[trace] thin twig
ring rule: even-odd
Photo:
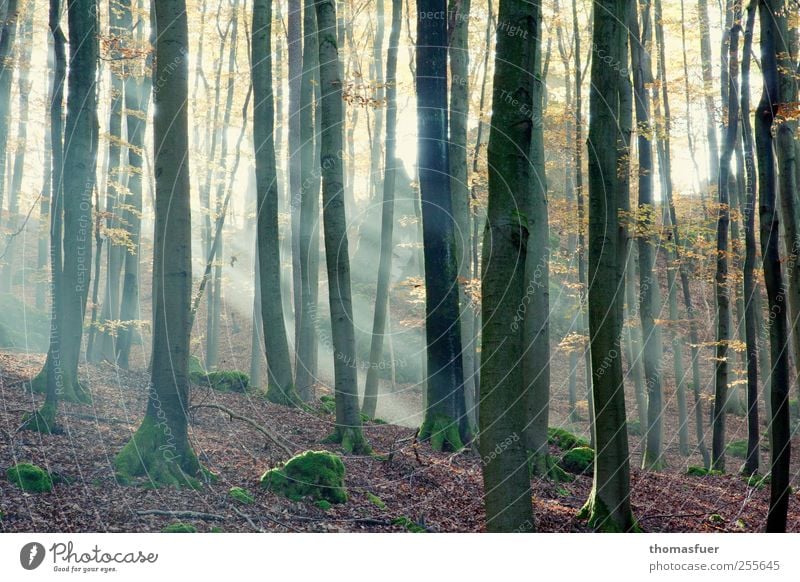
[[[247,417],[243,416],[224,406],[216,404],[198,404],[190,407],[189,411],[201,408],[210,408],[218,410],[228,415],[232,421],[234,419],[240,420],[250,425],[263,434],[275,444],[290,457],[294,454],[292,450],[282,443],[280,437],[269,429],[260,425],[255,421]]]
[[[200,512],[190,511],[178,511],[156,510],[137,510],[135,513],[140,516],[146,516],[151,515],[190,519],[197,519],[215,521],[223,521],[227,518],[221,515]]]

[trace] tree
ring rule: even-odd
[[[751,0],[748,7],[741,68],[741,114],[745,167],[745,192],[744,215],[745,237],[745,259],[743,267],[743,287],[745,306],[745,325],[747,368],[747,414],[748,426],[747,453],[744,469],[745,474],[750,475],[757,473],[759,468],[759,443],[760,439],[758,401],[758,356],[759,352],[755,296],[758,292],[755,282],[756,240],[755,228],[756,196],[756,171],[753,148],[753,138],[750,114],[750,68],[754,26],[758,0]]]
[[[278,192],[274,145],[274,111],[272,81],[271,30],[272,17],[271,4],[265,0],[259,0],[253,4],[252,51],[251,61],[254,102],[253,129],[256,164],[256,174],[258,229],[258,250],[261,302],[265,347],[268,358],[268,399],[276,403],[287,405],[296,405],[299,401],[293,382],[290,356],[284,321],[282,294],[280,279],[281,272],[278,221]]]
[[[499,532],[534,530],[525,435],[527,391],[522,374],[521,360],[524,356],[524,323],[516,319],[518,306],[522,304],[525,292],[529,221],[525,214],[529,204],[515,194],[520,191],[527,197],[533,188],[534,173],[530,158],[533,120],[532,113],[535,80],[536,44],[507,34],[497,34],[492,113],[488,150],[489,194],[482,260],[482,349],[479,450],[481,454],[487,530]],[[521,0],[501,0],[497,21],[524,30],[523,39],[534,38],[541,5]],[[418,73],[423,63],[418,62]]]
[[[445,18],[427,18],[432,14],[446,15],[446,0],[420,0],[418,4],[416,66],[419,177],[421,200],[425,271],[426,309],[425,315],[427,354],[427,403],[419,439],[430,441],[433,448],[458,450],[471,435],[465,408],[457,275],[458,261],[455,244],[455,226],[452,214],[448,134],[447,85],[447,24]]]
[[[344,451],[367,455],[371,450],[363,435],[359,413],[357,385],[357,368],[350,282],[350,269],[344,196],[342,84],[340,79],[335,6],[334,0],[317,0],[316,5],[319,51],[319,68],[321,95],[321,160],[324,236],[333,349],[334,357],[336,424],[331,440],[340,443]]]
[[[647,414],[646,445],[642,463],[643,468],[657,470],[663,467],[661,448],[663,416],[661,377],[661,362],[663,355],[660,329],[655,322],[660,306],[658,281],[654,273],[655,249],[657,242],[655,219],[656,215],[653,194],[653,181],[654,167],[651,140],[654,136],[651,124],[650,99],[647,86],[653,83],[650,56],[646,48],[650,43],[650,4],[647,0],[642,7],[641,28],[634,2],[632,5],[629,19],[632,67],[638,142],[638,205],[637,230],[640,286],[639,297],[639,312],[641,320],[643,339],[642,353],[647,394]]]
[[[629,90],[627,77],[610,73],[604,59],[593,58],[591,68],[590,119],[588,142],[589,161],[589,314],[594,402],[594,427],[596,451],[593,486],[590,496],[580,515],[587,518],[591,526],[600,531],[631,531],[637,529],[630,503],[630,476],[623,377],[619,353],[622,328],[622,304],[627,233],[624,223],[620,221],[619,212],[627,207],[627,178],[620,168],[628,154],[626,127],[631,127],[627,102]],[[607,55],[612,63],[626,64],[628,49],[626,24],[630,0],[594,0],[593,21],[593,36],[597,54]]]
[[[727,121],[725,139],[719,161],[718,187],[719,205],[717,224],[717,251],[715,285],[717,326],[715,364],[715,393],[712,444],[712,469],[725,470],[725,409],[728,393],[728,345],[730,341],[730,314],[728,284],[728,240],[730,221],[730,197],[729,192],[731,169],[731,158],[736,144],[739,110],[738,73],[738,38],[741,16],[741,6],[737,1],[729,0],[729,8],[733,5],[733,23],[729,32],[728,85]]]
[[[541,2],[533,0],[533,37],[524,39],[534,45],[534,67],[532,71],[534,81],[530,112],[531,122],[530,169],[529,193],[522,202],[523,213],[527,218],[529,233],[527,247],[525,273],[525,300],[523,346],[524,352],[522,368],[527,390],[528,425],[526,431],[526,443],[531,456],[532,470],[536,475],[549,475],[552,464],[549,455],[547,432],[549,421],[550,383],[550,306],[549,302],[550,270],[550,235],[548,218],[547,184],[545,169],[543,96],[545,80],[542,63],[542,11]]]
[[[790,415],[788,402],[789,378],[787,311],[779,245],[780,222],[776,201],[778,188],[776,170],[775,141],[773,135],[783,95],[781,73],[779,69],[781,45],[781,30],[786,24],[780,12],[782,0],[759,0],[761,65],[764,82],[761,98],[756,111],[755,138],[758,161],[759,214],[761,251],[770,320],[769,330],[771,363],[770,384],[772,415],[770,420],[771,460],[770,504],[766,528],[768,532],[785,532],[789,499],[790,457]],[[778,127],[778,140],[781,131]]]
[[[15,43],[19,13],[18,0],[7,0],[3,17],[2,29],[0,27],[0,172],[5,174],[7,151],[9,140],[9,129],[11,118],[10,97],[12,81],[14,76],[14,61],[13,54]],[[0,220],[2,217],[2,211],[5,194],[6,182],[4,177],[0,182]]]
[[[188,33],[185,0],[154,0],[156,31],[154,84],[154,135],[156,188],[153,272],[153,332],[150,380],[146,413],[140,427],[114,460],[117,474],[123,478],[144,477],[154,486],[195,486],[204,472],[189,441],[188,436],[190,326],[192,282],[190,184],[188,130]]]
[[[365,384],[362,413],[372,419],[376,413],[378,394],[378,365],[383,353],[383,338],[386,328],[393,246],[394,198],[396,171],[397,165],[401,163],[395,156],[396,148],[397,102],[397,57],[401,23],[401,14],[402,0],[392,0],[392,15],[386,71],[386,149],[385,153],[381,226],[381,238],[376,297],[369,361]]]

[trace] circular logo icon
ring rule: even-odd
[[[33,570],[41,565],[45,557],[45,549],[43,545],[37,542],[30,542],[23,546],[20,552],[20,562],[23,568],[27,570]]]

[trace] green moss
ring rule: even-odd
[[[550,427],[547,432],[548,438],[548,443],[556,446],[563,451],[566,451],[578,447],[588,447],[590,443],[586,439],[579,437],[564,429],[556,427]]]
[[[284,387],[279,386],[273,382],[270,382],[268,388],[266,396],[267,400],[275,404],[291,407],[297,407],[302,408],[304,405],[300,397],[295,388],[294,384]]]
[[[716,476],[724,474],[722,471],[706,469],[707,468],[696,466],[690,466],[687,470],[687,475],[694,476],[702,477],[707,476]]]
[[[92,399],[88,388],[80,382],[65,373],[60,379],[58,387],[58,397],[59,401],[83,404],[91,403]],[[47,391],[47,369],[45,365],[40,372],[27,384],[32,393],[45,394]]]
[[[191,380],[194,381],[197,379],[202,379],[207,373],[198,356],[190,355],[188,363],[188,372]]]
[[[328,395],[324,395],[320,397],[320,408],[322,412],[329,414],[335,414],[335,397]]]
[[[418,438],[422,441],[429,441],[433,450],[438,451],[460,451],[464,446],[460,436],[458,422],[449,416],[438,414],[427,416],[420,429]]]
[[[565,471],[576,474],[588,474],[593,470],[594,454],[594,450],[589,447],[577,447],[565,452],[561,459],[560,464]]]
[[[238,502],[246,505],[254,503],[255,500],[252,494],[247,490],[243,488],[239,487],[231,487],[228,493],[229,497]]]
[[[386,505],[381,498],[367,491],[367,498],[370,502],[377,507],[382,510],[386,510]]]
[[[197,533],[198,530],[193,525],[180,522],[174,522],[161,530],[162,533]]]
[[[315,502],[314,505],[324,511],[327,511],[331,509],[332,505],[329,501],[322,499]]]
[[[404,528],[408,531],[414,533],[425,533],[426,529],[422,526],[409,518],[405,516],[400,516],[393,519],[391,523]]]
[[[31,463],[20,463],[10,468],[6,471],[7,478],[11,483],[20,487],[23,491],[35,493],[50,492],[53,487],[53,480],[49,473],[43,469]]]
[[[234,370],[226,370],[224,371],[214,371],[207,374],[205,378],[205,382],[213,391],[243,393],[248,390],[250,380],[248,374]]]
[[[765,475],[760,475],[756,473],[745,477],[745,481],[749,487],[753,487],[758,489],[762,489],[771,482],[771,478],[769,474]]]
[[[210,529],[210,533],[224,533],[224,531],[222,529],[222,528],[215,526]]]
[[[596,490],[593,489],[586,503],[577,514],[578,519],[588,519],[588,525],[596,531],[603,533],[634,533],[641,531],[632,514],[628,516],[627,523],[621,523],[617,521],[597,494]]]
[[[372,449],[364,437],[360,426],[355,426],[347,427],[337,426],[332,434],[325,438],[323,442],[340,444],[342,451],[346,454],[369,455],[372,453]]]
[[[709,521],[713,524],[720,524],[724,522],[725,521],[723,517],[719,514],[715,513],[709,516]]]
[[[747,440],[738,440],[732,442],[727,445],[726,450],[727,453],[734,457],[741,458],[746,458],[747,454]]]
[[[62,431],[56,422],[56,406],[51,403],[45,402],[39,410],[33,413],[26,413],[23,417],[23,424],[21,428],[24,430],[29,430],[45,434],[56,434]]]
[[[532,477],[536,477],[545,478],[555,482],[571,482],[575,479],[560,467],[557,460],[553,456],[548,454],[534,453],[529,452],[529,469]]]
[[[282,466],[271,469],[264,473],[260,480],[262,487],[293,500],[298,501],[308,498],[315,500],[323,499],[333,503],[343,503],[347,501],[347,493],[344,485],[345,467],[340,457],[327,451],[306,451],[292,458]]]
[[[185,437],[181,443],[163,422],[158,422],[150,416],[146,415],[136,433],[114,459],[114,464],[118,481],[122,483],[133,483],[137,477],[145,478],[145,485],[155,488],[165,486],[188,487],[196,489],[201,486],[198,478],[206,475],[191,447]]]

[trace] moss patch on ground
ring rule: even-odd
[[[343,503],[347,501],[347,492],[344,485],[345,468],[340,456],[326,451],[305,451],[289,460],[284,465],[269,470],[263,474],[260,480],[262,487],[293,500],[298,501],[308,498],[315,500],[325,500],[331,503]]]
[[[23,490],[27,492],[38,493],[48,492],[52,491],[53,485],[53,480],[50,474],[42,468],[30,463],[20,463],[9,468],[6,472],[6,476],[9,481]]]
[[[724,474],[722,471],[706,469],[707,468],[696,466],[690,466],[687,470],[687,475],[700,477],[707,476],[716,476]]]
[[[248,505],[254,503],[255,500],[252,494],[248,490],[241,487],[233,487],[229,490],[228,494],[230,498],[242,504]]]
[[[180,522],[174,522],[161,530],[162,533],[197,533],[198,530],[193,525]]]
[[[727,445],[726,449],[727,453],[734,457],[741,458],[746,458],[747,454],[747,440],[738,440],[732,442]]]

